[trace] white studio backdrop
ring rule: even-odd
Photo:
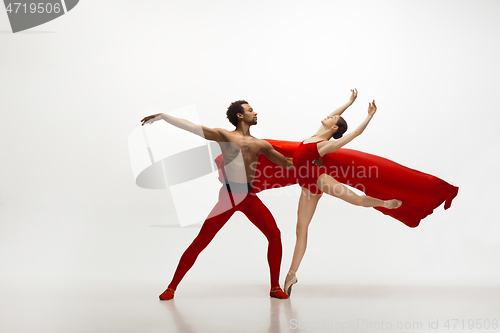
[[[299,274],[317,283],[498,285],[500,279],[497,204],[499,145],[497,101],[500,49],[496,36],[499,29],[499,1],[271,1],[228,1],[146,2],[85,0],[63,17],[23,33],[11,34],[6,12],[0,11],[1,74],[0,123],[0,279],[155,280],[168,284],[180,256],[200,229],[194,227],[180,228],[169,190],[145,190],[136,186],[129,154],[128,139],[144,116],[195,105],[202,125],[231,129],[224,112],[233,100],[246,98],[259,115],[259,124],[251,129],[255,137],[299,141],[314,133],[321,118],[349,99],[349,89],[358,88],[359,98],[344,115],[352,130],[364,119],[369,100],[376,99],[379,110],[364,134],[347,147],[375,154],[441,178],[461,188],[449,211],[439,208],[414,230],[372,209],[353,207],[333,198],[322,198],[310,229],[310,243]],[[235,214],[187,275],[183,283],[235,281],[267,285],[266,239],[242,214]],[[295,219],[299,188],[295,187],[264,192],[259,195],[273,213],[282,232],[283,250],[282,272],[289,268],[295,239]],[[216,203],[216,196],[207,194],[204,204]]]

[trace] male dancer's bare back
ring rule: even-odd
[[[175,126],[205,138],[219,143],[223,155],[225,182],[219,193],[219,200],[205,221],[198,235],[182,256],[172,280],[168,287],[160,296],[160,300],[169,300],[173,298],[177,286],[194,263],[199,254],[210,242],[235,211],[242,211],[249,219],[268,238],[268,261],[270,269],[271,285],[270,296],[283,299],[288,298],[278,285],[282,251],[280,233],[273,216],[252,190],[251,184],[255,175],[255,168],[259,154],[263,154],[275,163],[284,167],[292,167],[292,161],[278,152],[267,142],[256,138],[250,135],[250,126],[257,124],[257,114],[246,101],[236,101],[231,104],[227,113],[228,118],[237,128],[233,131],[217,128],[210,128],[194,124],[186,120],[163,114],[152,115],[140,120],[145,124],[150,124],[158,120],[164,120]]]

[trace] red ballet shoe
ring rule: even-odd
[[[162,300],[170,300],[174,298],[174,296],[175,290],[171,289],[172,288],[167,288],[160,296],[159,294],[159,299]]]
[[[272,297],[280,299],[288,299],[288,295],[284,292],[282,290],[279,286],[275,286],[277,287],[273,287],[270,292],[270,297]]]

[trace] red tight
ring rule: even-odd
[[[267,255],[270,271],[271,288],[279,286],[279,277],[282,254],[282,248],[280,232],[272,215],[268,209],[255,194],[251,192],[247,194],[230,193],[222,188],[219,193],[219,200],[203,224],[198,235],[184,253],[180,260],[172,280],[168,287],[175,290],[182,279],[187,272],[194,264],[198,256],[207,246],[218,232],[236,211],[240,211],[265,235],[269,242]]]

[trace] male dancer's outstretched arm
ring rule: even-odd
[[[265,141],[263,141],[264,145],[263,150],[262,148],[261,153],[265,155],[269,160],[276,164],[286,168],[292,169],[293,167],[293,159],[291,158],[287,158],[283,155],[274,149],[274,148],[269,142]]]
[[[211,141],[221,142],[224,140],[224,136],[229,130],[218,128],[211,128],[201,125],[197,125],[187,120],[161,113],[146,117],[141,120],[143,126],[146,124],[151,124],[156,121],[160,120],[164,120],[170,124]],[[264,154],[270,160],[276,164],[286,168],[293,168],[293,158],[287,158],[277,151],[274,148],[271,144],[264,140],[260,140],[263,146],[263,147],[260,153]]]
[[[217,141],[219,142],[223,140],[221,133],[221,131],[226,131],[228,130],[217,128],[209,128],[201,125],[197,125],[187,120],[171,116],[166,114],[161,113],[145,117],[141,121],[143,127],[145,123],[146,124],[151,124],[156,121],[163,120],[179,128],[190,132],[211,141]]]

